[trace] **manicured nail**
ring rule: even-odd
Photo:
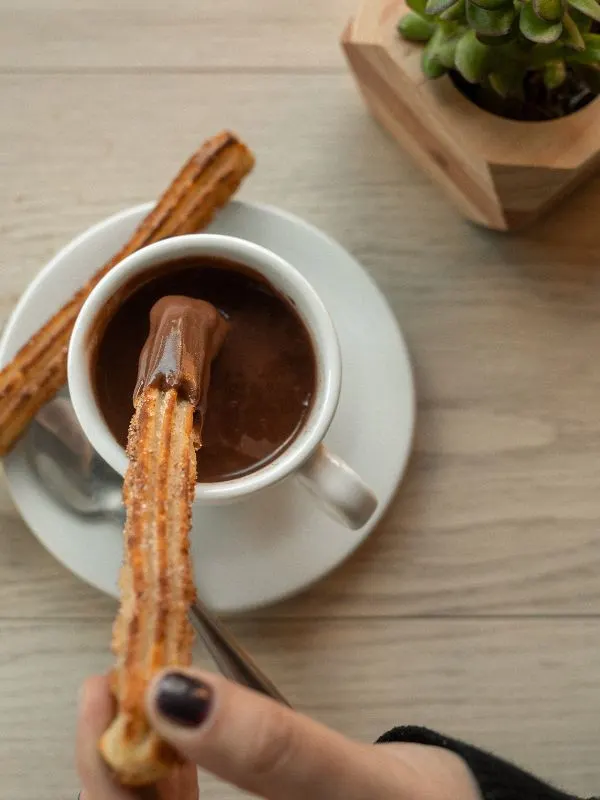
[[[155,698],[155,704],[158,712],[173,724],[188,727],[198,727],[206,721],[211,709],[213,693],[211,687],[196,678],[177,672],[170,672],[163,676],[158,683]]]

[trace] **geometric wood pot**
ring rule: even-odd
[[[342,35],[342,45],[366,104],[376,118],[446,192],[463,214],[476,223],[498,230],[513,230],[525,226],[565,195],[600,166],[600,98],[568,117],[544,122],[524,122],[505,119],[481,109],[465,97],[447,76],[434,80],[426,79],[421,70],[421,45],[401,39],[396,30],[397,22],[407,9],[403,0],[362,0],[362,6]]]

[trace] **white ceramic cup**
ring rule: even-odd
[[[122,287],[138,276],[160,264],[187,257],[218,257],[247,266],[264,277],[281,295],[289,299],[310,333],[316,358],[317,384],[310,413],[302,429],[285,450],[269,463],[244,476],[225,481],[196,484],[196,502],[215,504],[231,502],[273,485],[295,474],[325,508],[347,526],[354,529],[362,527],[376,510],[377,501],[373,493],[348,465],[327,450],[322,443],[336,411],[341,387],[341,360],[338,339],[332,320],[318,295],[306,279],[291,265],[263,247],[238,238],[209,234],[196,234],[167,239],[143,248],[126,258],[108,273],[93,290],[82,307],[71,336],[68,358],[68,381],[72,402],[79,421],[91,444],[107,463],[123,476],[129,464],[124,449],[113,437],[98,406],[92,386],[90,362],[94,326],[100,313]]]

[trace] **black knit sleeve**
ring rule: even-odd
[[[541,781],[532,775],[497,757],[464,743],[439,734],[424,728],[408,726],[394,728],[379,739],[377,743],[408,742],[441,747],[452,751],[461,756],[472,772],[478,784],[484,800],[578,800],[574,796],[560,791]]]

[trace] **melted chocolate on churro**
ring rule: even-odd
[[[215,258],[188,258],[163,265],[140,281],[125,287],[110,305],[109,314],[99,321],[94,337],[92,365],[96,397],[109,427],[116,439],[124,446],[133,409],[132,398],[136,384],[139,355],[149,334],[149,315],[154,304],[167,296],[176,295],[203,300],[213,305],[228,322],[227,335],[210,369],[210,381],[202,434],[202,446],[197,455],[198,482],[227,480],[247,474],[274,459],[292,442],[309,415],[316,384],[316,362],[310,335],[292,305],[259,276],[245,267]]]
[[[228,325],[217,309],[204,300],[175,295],[163,297],[155,303],[150,312],[150,331],[139,358],[137,381],[134,393],[134,404],[145,388],[155,386],[161,389],[174,388],[203,415],[206,409],[206,398],[210,377],[210,366],[221,347],[226,335]]]

